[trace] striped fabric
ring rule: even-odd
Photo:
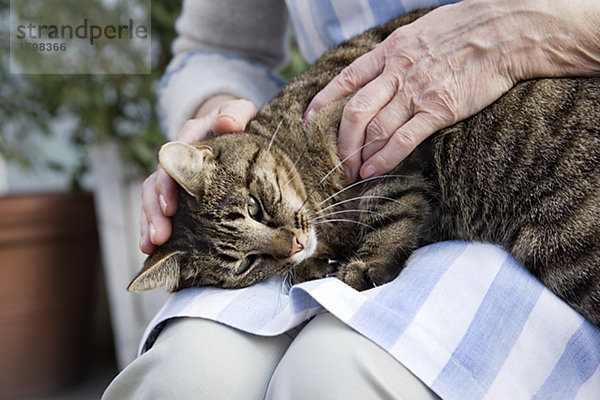
[[[178,317],[195,317],[211,319],[253,334],[269,336],[280,334],[326,310],[377,344],[408,368],[443,399],[579,399],[600,400],[600,329],[593,326],[548,290],[501,248],[483,243],[443,242],[420,249],[410,259],[408,265],[395,281],[364,292],[357,292],[336,279],[329,278],[288,287],[282,279],[277,277],[245,289],[227,290],[212,288],[187,289],[175,294],[153,320],[145,333],[140,352],[148,350],[164,321]]]
[[[309,63],[313,63],[328,49],[374,26],[381,24],[399,16],[415,10],[457,2],[461,0],[286,0],[291,20],[301,52]]]

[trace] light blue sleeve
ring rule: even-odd
[[[368,29],[415,10],[434,7],[457,2],[461,0],[359,0],[286,0],[290,17],[300,49],[306,60],[312,63],[327,50]]]
[[[163,129],[171,140],[175,138],[185,121],[193,116],[200,105],[210,96],[223,93],[250,100],[258,107],[270,100],[282,87],[283,81],[276,73],[286,62],[288,54],[288,18],[285,3],[281,0],[185,0],[183,4],[182,13],[175,26],[178,35],[172,46],[174,55],[161,81],[159,91],[159,107],[161,112]]]

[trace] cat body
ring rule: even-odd
[[[173,236],[147,259],[143,269],[130,285],[130,290],[139,291],[165,285],[171,290],[194,286],[244,287],[274,274],[291,274],[294,283],[334,275],[360,291],[395,279],[412,252],[420,246],[443,240],[485,241],[500,244],[554,292],[596,325],[600,325],[600,78],[541,79],[522,82],[478,114],[432,135],[388,175],[349,185],[344,181],[337,149],[337,133],[345,99],[328,105],[306,124],[302,116],[312,97],[346,66],[396,29],[424,14],[417,11],[364,33],[325,54],[318,62],[287,85],[276,98],[262,108],[243,133],[215,137],[192,146],[179,143],[165,144],[158,157],[162,166],[181,185],[179,210],[173,218]]]

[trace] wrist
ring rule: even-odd
[[[550,0],[506,0],[496,2],[506,15],[507,31],[512,32],[513,40],[507,42],[507,48],[505,49],[507,74],[515,81],[534,78],[572,76],[587,76],[600,75],[600,3],[596,0],[576,0],[572,1]]]

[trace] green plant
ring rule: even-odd
[[[155,166],[156,150],[166,140],[162,133],[156,104],[159,82],[171,57],[170,47],[175,35],[174,26],[181,9],[180,3],[162,0],[151,0],[150,14],[152,47],[151,74],[72,75],[50,74],[15,75],[10,73],[9,46],[9,32],[10,0],[0,0],[0,107],[0,153],[7,161],[27,168],[35,164],[39,167],[50,168],[69,174],[73,188],[78,188],[82,177],[89,168],[89,149],[92,144],[109,139],[117,141],[127,164],[135,166],[141,174],[148,174]],[[36,145],[39,134],[48,135],[61,134],[68,138],[76,150],[77,158],[74,166],[67,168],[60,159],[40,160]],[[306,68],[306,64],[293,42],[289,65],[280,73],[286,78],[291,78]],[[85,4],[74,2],[74,11],[82,7],[100,9],[107,6],[103,0],[87,0]],[[38,2],[39,7],[51,7],[50,2]],[[147,5],[147,0],[127,0]],[[53,15],[51,9],[44,11]]]
[[[152,49],[151,74],[74,75],[46,74],[18,75],[10,74],[9,51],[2,51],[0,61],[0,152],[5,159],[25,167],[31,166],[36,156],[30,145],[35,139],[28,136],[41,133],[47,135],[55,134],[57,121],[63,121],[61,128],[77,150],[78,161],[71,171],[64,171],[71,174],[74,188],[78,186],[81,176],[89,167],[88,151],[91,144],[110,138],[119,142],[125,161],[139,167],[144,174],[154,167],[156,148],[165,140],[161,132],[159,117],[156,111],[156,97],[159,80],[171,56],[170,45],[175,35],[174,23],[181,10],[179,2],[152,0],[150,13]],[[0,0],[1,37],[3,50],[8,50],[9,45],[6,41],[8,37],[9,0]],[[48,168],[64,169],[59,160],[43,160]],[[86,1],[86,7],[94,6],[101,7],[103,2],[99,0]]]
[[[290,39],[290,57],[287,65],[280,72],[281,76],[286,79],[290,79],[303,72],[308,66],[307,62],[305,61],[300,52],[294,37],[293,34]]]

